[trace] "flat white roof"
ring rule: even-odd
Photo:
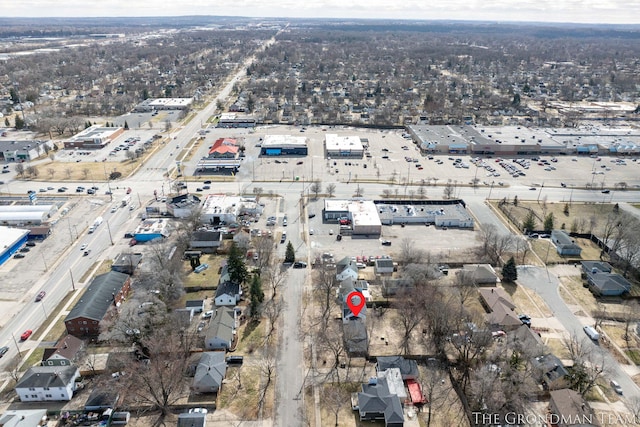
[[[285,146],[307,146],[307,137],[297,137],[289,135],[266,135],[262,143],[262,147]]]
[[[143,221],[141,225],[135,230],[135,234],[162,234],[169,222],[165,219],[148,219]]]
[[[29,233],[29,230],[22,229],[3,226],[0,226],[0,253],[11,247],[19,240]]]
[[[30,211],[32,212],[24,211],[18,212],[0,212],[0,221],[10,221],[14,222],[19,221],[27,222],[40,221],[44,221],[47,216],[47,212],[37,211]]]
[[[45,212],[47,213],[52,211],[54,207],[53,205],[2,205],[0,208],[0,212],[13,212],[11,213],[20,212]]]
[[[68,139],[68,141],[75,141],[87,139],[104,139],[110,137],[114,133],[120,130],[120,127],[102,127],[95,125],[93,125]]]
[[[235,196],[223,194],[209,194],[203,202],[202,214],[214,214],[233,213],[237,213],[242,199],[240,196]]]
[[[324,199],[324,206],[326,211],[348,211],[351,200],[347,199]]]
[[[325,134],[325,146],[327,151],[352,150],[364,150],[360,137],[356,136],[340,136],[336,134]]]
[[[377,208],[372,200],[354,200],[349,203],[348,209],[351,214],[354,226],[373,225],[377,225],[381,226],[381,221],[378,214]]]
[[[150,106],[155,107],[185,107],[191,104],[194,98],[157,98],[149,103]]]

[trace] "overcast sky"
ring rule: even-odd
[[[318,0],[314,1],[294,0],[88,0],[0,0],[0,15],[7,17],[41,17],[136,16],[197,15],[210,15],[272,17],[388,18],[520,21],[640,24],[640,0]]]

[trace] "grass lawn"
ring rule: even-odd
[[[205,286],[209,287],[213,286],[217,286],[220,276],[218,273],[220,267],[225,259],[223,256],[212,254],[204,254],[201,258],[201,264],[209,264],[208,268],[200,273],[196,273],[191,270],[191,267],[188,261],[184,261],[184,270],[185,274],[184,283],[185,288]]]
[[[551,317],[552,313],[542,298],[534,292],[528,290],[521,286],[510,283],[502,283],[503,287],[511,297],[519,312],[526,313],[537,317],[538,313],[542,317]]]

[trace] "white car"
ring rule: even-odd
[[[118,208],[115,204],[111,209],[111,213],[115,213],[117,210]]]
[[[80,250],[83,251],[88,247],[88,244],[84,243],[86,244],[82,244],[80,247]]]
[[[192,413],[198,413],[207,414],[208,412],[206,408],[192,408],[187,412]]]
[[[309,229],[309,233],[310,235],[314,235],[315,233],[314,229]]]

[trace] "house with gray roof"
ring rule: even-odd
[[[493,267],[488,264],[465,264],[462,269],[457,272],[457,274],[463,281],[463,283],[473,284],[478,286],[487,285],[494,286],[501,281],[500,280]]]
[[[198,412],[190,413],[180,413],[178,416],[177,427],[205,427],[206,423],[206,414]]]
[[[582,270],[584,274],[591,274],[600,272],[603,273],[612,273],[613,267],[609,263],[601,261],[595,260],[588,260],[586,261],[582,261],[581,264]]]
[[[404,416],[402,404],[398,395],[391,393],[387,382],[387,378],[383,377],[381,378],[373,378],[366,384],[362,384],[362,391],[357,394],[357,405],[353,409],[359,412],[360,421],[374,421],[383,420],[386,427],[400,427],[404,426]]]
[[[349,278],[356,280],[358,279],[358,269],[355,261],[348,257],[345,257],[336,264],[336,280],[340,282]]]
[[[127,274],[132,275],[142,260],[143,256],[142,253],[119,253],[116,257],[111,267],[111,270]]]
[[[382,372],[393,367],[399,369],[403,380],[411,379],[416,380],[419,375],[417,363],[414,359],[406,359],[401,356],[378,356],[376,359],[376,368],[377,372]]]
[[[109,313],[109,309],[118,305],[125,299],[129,292],[131,284],[130,276],[126,274],[114,271],[96,276],[91,282],[81,297],[76,303],[64,320],[67,332],[71,335],[81,338],[99,335],[101,323]]]
[[[235,309],[228,307],[218,307],[215,314],[211,320],[205,336],[205,348],[208,350],[215,350],[220,351],[229,350],[232,346],[236,330]]]
[[[551,234],[551,240],[556,247],[557,253],[562,256],[580,256],[582,250],[580,246],[576,244],[572,238],[568,234],[562,230],[553,230]]]
[[[343,337],[345,349],[350,356],[355,357],[366,357],[368,354],[368,348],[369,344],[368,339],[368,334],[365,321],[362,319],[355,319],[343,323]]]
[[[240,300],[242,294],[242,290],[240,284],[229,281],[219,282],[214,298],[214,302],[215,306],[233,306],[237,305]]]
[[[567,377],[569,373],[557,356],[551,353],[535,357],[531,360],[534,370],[540,383],[548,390],[555,390],[568,387]]]
[[[21,402],[70,401],[76,389],[76,379],[80,377],[80,373],[78,368],[74,366],[35,366],[28,369],[15,386],[15,390],[19,397]]]
[[[0,417],[0,425],[4,427],[39,427],[42,425],[42,421],[47,418],[47,409],[35,409],[15,410],[7,409]]]
[[[394,271],[394,264],[392,258],[382,258],[378,259],[375,259],[374,264],[374,271],[376,275],[387,274],[392,274]]]
[[[199,250],[206,253],[215,253],[218,248],[220,247],[222,239],[222,234],[220,231],[208,230],[203,231],[197,231],[192,233],[190,242],[189,243],[189,247],[194,250]]]
[[[192,384],[191,389],[196,392],[201,393],[216,393],[219,391],[226,373],[227,365],[225,361],[225,352],[221,352],[203,352],[197,365]]]
[[[587,274],[587,281],[589,286],[589,290],[596,296],[620,296],[630,291],[631,287],[631,283],[621,275],[614,273],[597,272],[595,273]]]

